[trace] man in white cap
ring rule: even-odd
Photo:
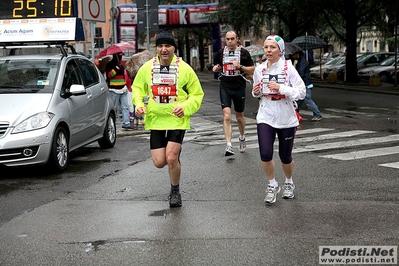
[[[151,153],[154,165],[158,168],[162,168],[167,165],[171,187],[169,198],[169,203],[170,207],[181,207],[182,203],[180,191],[180,179],[181,173],[180,156],[184,135],[186,130],[190,129],[190,117],[199,110],[203,99],[204,95],[200,82],[192,67],[174,54],[176,47],[175,39],[171,32],[167,31],[161,31],[156,38],[156,47],[157,55],[152,59],[146,62],[139,70],[135,78],[132,86],[133,98],[133,102],[136,107],[136,115],[140,118],[144,115],[145,129],[150,130],[150,143]],[[148,104],[145,107],[144,98],[149,96]]]

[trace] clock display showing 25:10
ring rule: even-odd
[[[0,19],[25,19],[46,18],[69,17],[77,17],[77,0],[1,0]]]

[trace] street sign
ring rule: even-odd
[[[158,6],[158,0],[137,0],[137,15],[138,19],[137,23],[138,29],[139,32],[146,31],[148,27],[149,31],[158,31],[159,29]]]
[[[100,22],[104,22],[106,21],[105,16],[105,0],[82,0],[82,6],[83,20]]]

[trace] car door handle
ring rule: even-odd
[[[105,89],[105,87],[101,87],[101,89],[99,90],[104,91]]]
[[[87,97],[89,100],[92,99],[93,95],[91,94],[90,93]]]

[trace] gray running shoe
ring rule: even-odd
[[[171,191],[169,197],[169,203],[171,208],[177,207],[181,207],[182,205],[181,195],[179,191]]]
[[[226,156],[231,156],[236,154],[234,152],[232,146],[228,145],[226,145],[225,157]]]
[[[286,199],[290,199],[294,198],[294,194],[295,184],[293,183],[284,183],[283,187],[283,191],[282,198]]]
[[[246,148],[246,143],[245,138],[242,140],[239,139],[239,150],[241,153],[245,152]]]
[[[323,118],[321,117],[314,117],[310,120],[313,122],[316,122],[321,120]]]
[[[281,188],[280,186],[274,187],[269,184],[266,193],[267,193],[265,198],[264,201],[265,203],[269,203],[270,204],[275,203],[277,195],[280,192]]]

